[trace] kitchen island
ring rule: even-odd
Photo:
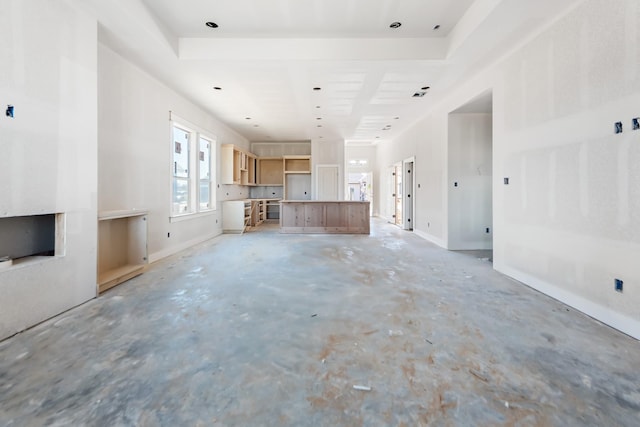
[[[281,200],[280,229],[281,233],[364,234],[370,234],[370,202],[354,201],[326,201],[304,200]]]

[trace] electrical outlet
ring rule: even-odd
[[[488,227],[487,226],[486,231],[487,234],[490,233],[490,228]]]
[[[14,116],[14,106],[12,105],[7,105],[6,114],[7,117],[13,118]]]
[[[508,177],[504,177],[504,185],[509,185],[509,179]]]
[[[635,130],[639,130],[640,128],[640,118],[633,118],[632,121],[632,129]]]
[[[623,281],[619,279],[614,279],[615,289],[618,292],[622,293],[623,291]]]
[[[170,238],[170,232],[167,233],[167,238]]]
[[[454,187],[458,187],[458,182],[454,182]]]

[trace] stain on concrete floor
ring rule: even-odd
[[[152,265],[147,273],[111,290],[95,300],[0,343],[0,426],[72,425],[123,426],[541,426],[637,426],[640,419],[640,343],[492,270],[491,264],[475,257],[446,251],[393,226],[374,219],[371,236],[280,235],[272,225],[240,236],[227,234]],[[354,385],[370,387],[370,391],[354,389]]]

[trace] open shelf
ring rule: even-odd
[[[283,185],[283,158],[258,158],[258,184],[263,185]]]
[[[311,173],[311,165],[310,156],[284,156],[284,173]]]
[[[100,293],[136,276],[144,272],[147,262],[147,211],[134,211],[120,211],[102,212],[98,219],[98,292]]]

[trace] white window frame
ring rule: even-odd
[[[169,205],[170,221],[173,222],[211,214],[215,212],[217,205],[216,201],[217,175],[216,168],[217,160],[217,139],[212,133],[197,126],[171,112],[170,113],[169,127],[170,139],[170,165],[169,184],[170,192]],[[187,212],[174,212],[174,148],[174,127],[190,133],[189,144],[189,164],[190,172],[188,177],[189,197],[189,202]],[[209,206],[206,208],[201,208],[200,193],[200,139],[208,140],[209,144]]]

